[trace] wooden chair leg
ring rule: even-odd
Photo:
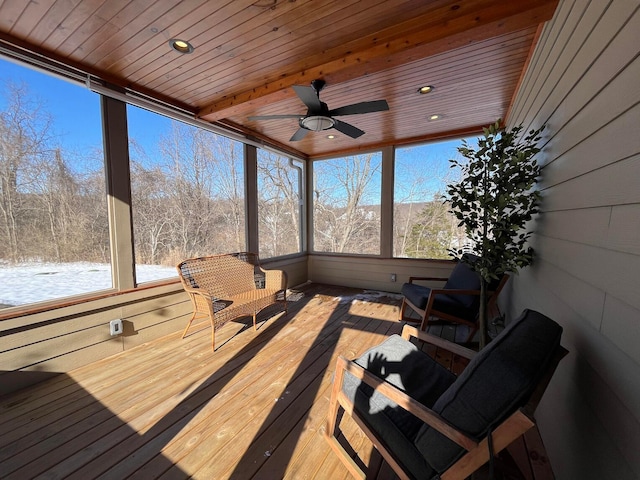
[[[407,305],[404,296],[403,298],[402,305],[400,311],[399,321],[404,321],[406,308]]]
[[[473,339],[475,335],[478,330],[478,326],[474,326],[476,327],[469,327],[470,332],[466,340],[466,343],[470,343]]]

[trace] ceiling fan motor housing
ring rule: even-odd
[[[326,130],[334,127],[336,121],[330,117],[321,115],[311,115],[303,118],[299,121],[301,127],[311,131],[317,131],[315,132]]]

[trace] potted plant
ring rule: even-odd
[[[464,228],[474,253],[480,258],[469,265],[480,275],[481,285],[479,319],[480,349],[487,344],[487,310],[488,286],[492,280],[497,280],[507,273],[517,273],[518,269],[532,264],[534,251],[527,243],[532,232],[526,229],[527,224],[538,211],[540,192],[534,188],[540,174],[540,168],[534,156],[540,151],[537,145],[545,126],[521,136],[523,126],[519,126],[509,129],[503,128],[500,120],[483,130],[484,136],[478,139],[477,146],[471,146],[465,139],[458,150],[466,161],[450,160],[451,168],[460,168],[462,176],[459,182],[448,185],[446,197],[451,207],[451,211],[459,221],[459,225]],[[459,246],[448,251],[460,261],[466,261],[463,255],[469,247]]]

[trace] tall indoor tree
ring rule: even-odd
[[[534,256],[533,248],[527,244],[532,231],[527,229],[527,224],[538,211],[541,194],[535,187],[540,175],[540,168],[535,158],[540,150],[537,145],[544,127],[522,134],[523,127],[503,128],[500,120],[483,130],[484,135],[478,139],[476,148],[464,140],[458,150],[465,160],[450,160],[451,168],[461,168],[461,178],[458,182],[448,185],[446,199],[450,203],[452,212],[464,228],[470,244],[451,249],[450,253],[461,261],[468,261],[468,257],[462,255],[471,249],[480,259],[468,263],[480,275],[481,283],[479,325],[481,349],[487,342],[487,312],[488,286],[506,273],[517,273],[518,269],[530,265]]]

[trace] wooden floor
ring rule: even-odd
[[[229,323],[217,332],[217,351],[211,352],[209,330],[204,328],[182,340],[179,332],[0,399],[0,477],[8,479],[46,478],[109,479],[137,478],[258,479],[344,479],[351,478],[324,441],[323,431],[336,355],[353,358],[391,334],[400,332],[402,325],[397,321],[400,298],[395,296],[377,297],[352,289],[309,284],[291,293],[288,315],[265,311],[257,332],[243,323]],[[366,460],[373,447],[354,426],[342,425],[362,457]],[[396,478],[385,464],[376,475],[381,480]]]

